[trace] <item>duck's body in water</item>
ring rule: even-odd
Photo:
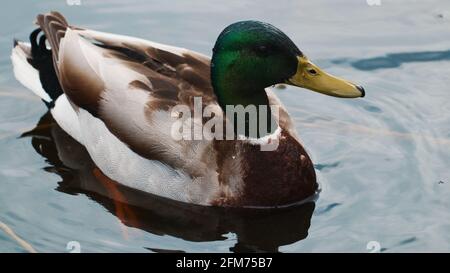
[[[284,33],[269,24],[253,21],[238,22],[229,26],[220,34],[214,47],[212,59],[195,52],[139,39],[69,26],[61,14],[53,12],[36,18],[40,28],[31,34],[31,44],[15,42],[12,57],[16,78],[41,97],[62,129],[84,146],[92,159],[104,175],[119,183],[132,188],[179,201],[204,205],[268,207],[284,206],[296,203],[314,194],[317,189],[315,172],[310,158],[300,143],[287,111],[268,87],[280,83],[292,84],[337,97],[364,97],[364,89],[352,83],[329,75],[310,62],[306,57]],[[175,106],[183,105],[192,111],[195,97],[201,97],[203,105],[215,109],[214,114],[226,120],[224,112],[226,106],[276,106],[279,112],[267,114],[269,119],[273,118],[278,122],[265,134],[249,135],[246,129],[243,135],[234,130],[235,140],[208,139],[194,140],[173,138],[172,129],[175,122],[172,111]],[[278,144],[276,149],[269,151],[262,150],[261,146],[274,141]],[[209,120],[201,119],[196,121],[204,125]],[[46,39],[52,49],[46,48]]]

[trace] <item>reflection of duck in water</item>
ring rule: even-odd
[[[279,246],[293,243],[307,237],[310,221],[315,205],[313,201],[299,205],[286,208],[270,209],[231,208],[209,207],[188,204],[163,198],[126,187],[111,181],[99,172],[86,150],[77,142],[62,130],[54,121],[48,112],[41,119],[36,127],[22,136],[32,136],[32,144],[36,151],[46,158],[51,165],[47,170],[58,174],[63,178],[56,190],[70,194],[83,193],[102,205],[119,218],[127,226],[138,228],[157,235],[168,235],[195,242],[225,240],[224,234],[231,232],[236,234],[237,244],[230,251],[239,252],[268,251],[272,252],[277,251]]]
[[[295,85],[337,97],[364,97],[364,89],[348,81],[331,76],[312,63],[282,31],[266,23],[251,21],[238,22],[227,27],[219,36],[214,47],[212,59],[192,51],[134,38],[110,34],[69,26],[61,14],[54,12],[36,17],[39,28],[30,35],[31,45],[21,42],[15,42],[12,57],[16,77],[45,101],[58,124],[85,148],[102,173],[125,186],[175,200],[195,204],[239,207],[248,206],[270,207],[290,205],[313,195],[317,189],[316,178],[312,162],[299,141],[289,115],[274,93],[265,87],[280,83]],[[247,129],[231,133],[240,140],[222,140],[207,138],[200,140],[175,139],[173,135],[173,107],[182,105],[189,113],[193,112],[194,98],[202,98],[203,107],[208,106],[216,119],[223,119],[226,106],[253,106],[261,119],[277,120],[277,124],[270,126],[269,132],[250,134]],[[206,127],[209,120],[199,118],[189,135],[198,127]],[[261,151],[262,145],[276,142],[277,150]],[[273,105],[278,111],[266,111]],[[52,49],[46,48],[46,40]]]

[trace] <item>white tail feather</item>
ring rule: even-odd
[[[13,48],[11,58],[13,64],[15,77],[22,84],[34,93],[47,102],[53,101],[43,88],[39,76],[39,72],[27,61],[32,47],[28,43],[18,42],[18,44]],[[52,115],[61,128],[79,142],[81,143],[80,128],[77,114],[65,95],[63,94],[55,101],[55,105],[51,110]]]
[[[41,98],[47,102],[51,102],[51,98],[49,96],[44,90],[40,81],[39,77],[39,73],[27,60],[27,54],[23,48],[29,49],[31,44],[20,42],[13,48],[11,58],[14,70],[14,74],[17,80],[23,85],[32,91]]]

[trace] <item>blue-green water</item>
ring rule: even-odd
[[[336,252],[367,252],[367,242],[377,241],[385,252],[416,251],[450,251],[450,52],[450,1],[381,0],[381,6],[369,6],[365,0],[275,1],[117,1],[81,0],[81,6],[70,6],[64,1],[22,1],[2,2],[0,40],[0,219],[40,252],[67,252],[66,246],[69,241],[79,241],[82,252],[139,252],[162,251],[211,252],[229,251]],[[367,94],[364,99],[342,100],[290,87],[276,91],[291,113],[302,140],[316,165],[322,191],[316,203],[288,210],[261,212],[246,212],[192,207],[124,192],[125,199],[140,203],[140,207],[120,205],[97,193],[102,187],[85,168],[91,166],[82,149],[76,147],[51,121],[42,102],[14,80],[9,57],[13,38],[26,39],[32,28],[35,14],[58,9],[72,24],[99,30],[131,35],[195,50],[210,55],[217,34],[228,24],[242,19],[256,19],[272,23],[286,32],[305,54],[328,71],[364,85]],[[25,252],[16,242],[0,229],[0,252]],[[65,158],[61,149],[71,147],[78,153],[70,153],[74,158]]]

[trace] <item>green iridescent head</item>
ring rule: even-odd
[[[339,97],[360,97],[364,95],[364,89],[348,81],[327,74],[307,59],[289,37],[276,27],[266,23],[255,21],[241,21],[233,24],[224,29],[215,43],[211,65],[211,78],[213,87],[222,108],[226,105],[265,105],[269,104],[264,89],[275,84],[284,83],[302,87],[326,94]]]
[[[266,87],[285,81],[296,72],[298,63],[297,56],[303,55],[296,46],[283,32],[269,24],[255,21],[241,21],[233,24],[224,29],[218,38],[214,47],[211,69],[212,84],[222,106],[230,104],[234,105],[238,104],[247,105],[256,102],[265,104],[261,99],[261,93]]]

